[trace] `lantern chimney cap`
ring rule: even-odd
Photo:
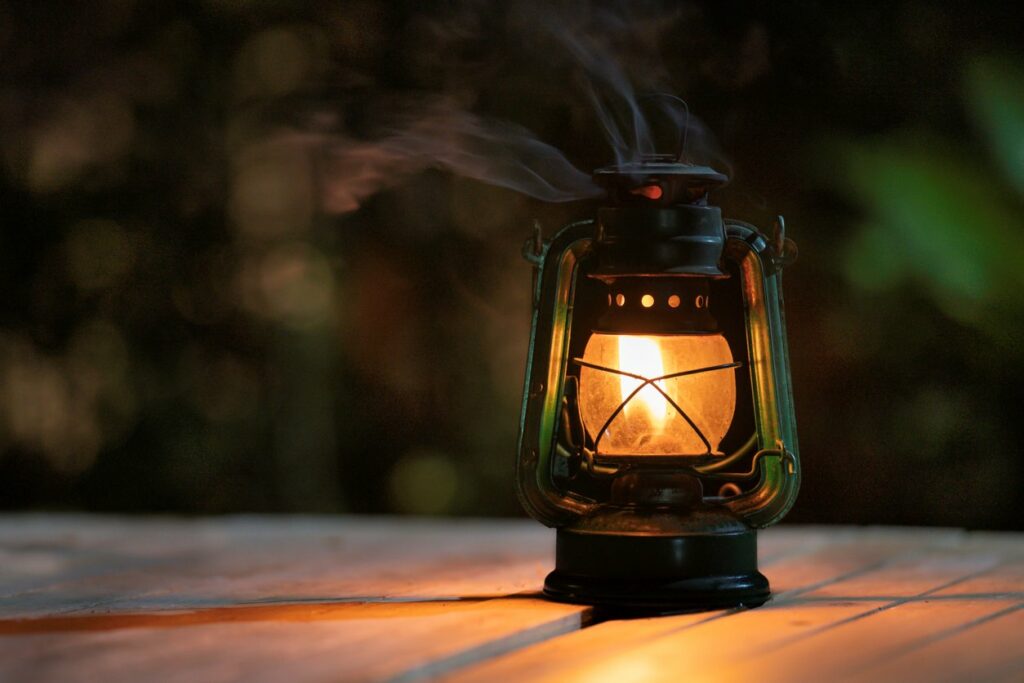
[[[709,190],[728,183],[728,176],[708,166],[696,165],[679,161],[671,155],[648,155],[639,160],[606,166],[595,170],[593,175],[595,182],[606,189],[611,200],[616,204],[654,202],[664,205],[698,203],[704,200]]]

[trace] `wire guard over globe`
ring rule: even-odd
[[[595,455],[677,456],[721,454],[718,448],[732,421],[735,407],[735,380],[732,372],[735,367],[728,344],[721,335],[642,336],[594,334],[588,342],[583,359],[575,361],[580,365],[580,403],[583,422],[595,444]]]

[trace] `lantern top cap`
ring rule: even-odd
[[[704,203],[709,191],[728,182],[728,177],[710,167],[683,162],[670,155],[648,155],[639,160],[598,168],[593,175],[595,182],[605,188],[611,201],[615,204],[642,204],[668,206],[681,204]]]
[[[688,185],[719,186],[728,182],[728,176],[708,166],[692,164],[678,160],[670,155],[648,155],[637,161],[633,161],[601,167],[594,171],[595,180],[613,182],[619,178],[628,178],[633,182],[640,181],[649,176],[669,177],[675,182],[681,182]]]

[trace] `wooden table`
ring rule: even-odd
[[[457,681],[836,681],[1024,681],[1024,535],[917,529],[780,526],[761,535],[762,570],[771,580],[776,596],[762,608],[645,619],[597,621],[588,609],[543,601],[537,593],[553,556],[553,533],[530,521],[436,521],[392,518],[242,517],[188,520],[160,518],[133,519],[83,516],[18,515],[0,517],[0,681],[315,681],[439,679]]]

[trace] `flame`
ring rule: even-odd
[[[619,369],[648,379],[663,376],[665,372],[661,349],[658,341],[654,338],[622,335],[618,338],[619,354]],[[635,412],[637,406],[642,406],[655,427],[662,427],[666,420],[670,406],[662,394],[653,385],[647,385],[625,405],[626,414]],[[640,380],[622,375],[620,380],[622,400],[626,400],[633,391],[641,384]],[[655,382],[660,387],[664,389],[663,382]]]

